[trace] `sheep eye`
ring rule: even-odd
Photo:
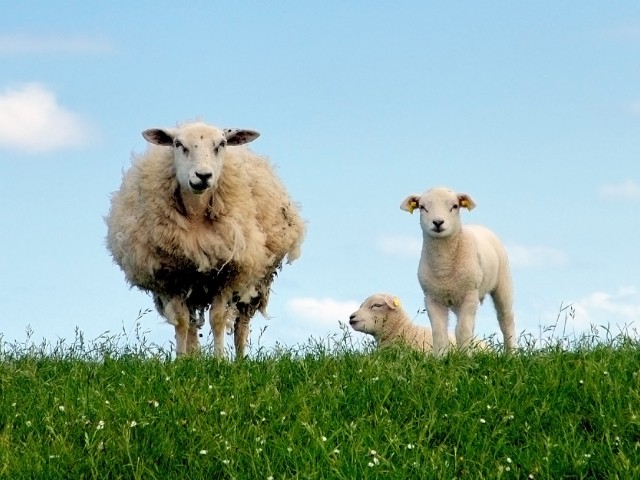
[[[374,304],[373,303],[372,308],[382,308],[383,306],[382,304],[378,303]]]
[[[426,208],[424,206],[420,206],[419,208],[426,213],[428,212]]]
[[[460,207],[459,206],[458,204],[454,204],[451,209],[450,211],[456,210]]]
[[[185,152],[183,153],[188,153],[188,150],[179,140],[175,140],[174,143],[174,147],[177,148],[183,148],[181,149]]]

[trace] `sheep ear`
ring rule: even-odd
[[[418,208],[419,204],[419,198],[421,198],[417,195],[410,195],[401,203],[400,208],[405,211],[407,211],[412,214],[415,209]]]
[[[149,142],[153,144],[164,146],[169,146],[173,144],[175,133],[173,130],[167,129],[161,129],[155,128],[153,129],[148,129],[142,132],[142,136]]]
[[[458,198],[460,207],[467,208],[470,212],[474,207],[475,209],[476,205],[469,195],[462,193],[463,194],[458,194]]]
[[[251,130],[243,129],[225,129],[224,131],[228,146],[229,145],[240,145],[248,143],[256,139],[260,134],[259,132]]]

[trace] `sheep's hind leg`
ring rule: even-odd
[[[236,356],[236,361],[244,358],[246,344],[248,339],[249,331],[250,317],[244,313],[240,313],[236,319],[234,325],[234,341]]]
[[[225,354],[224,336],[226,332],[227,323],[226,321],[227,307],[228,303],[227,300],[217,299],[210,308],[210,322],[213,334],[214,355],[219,358],[223,358]]]
[[[197,353],[200,349],[199,340],[200,334],[199,332],[202,327],[204,323],[204,314],[202,310],[194,310],[190,312],[190,318],[188,331],[187,338],[187,344],[186,346],[188,354]]]

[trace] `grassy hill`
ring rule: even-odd
[[[3,346],[0,350],[0,479],[34,479],[127,478],[140,479],[272,479],[547,478],[640,478],[640,354],[637,343],[620,337],[603,344],[576,344],[572,347],[523,348],[513,357],[483,352],[470,357],[456,353],[441,361],[400,349],[377,351],[350,348],[349,339],[260,352],[243,362],[218,361],[209,355],[176,360],[161,350],[115,348],[111,338],[87,345],[77,341],[69,346]]]

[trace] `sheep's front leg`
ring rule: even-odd
[[[474,335],[475,323],[476,315],[479,304],[479,295],[477,290],[472,290],[465,295],[461,305],[454,310],[457,317],[457,322],[455,331],[457,346],[463,351],[469,352]]]
[[[433,352],[436,357],[440,357],[446,354],[449,349],[448,326],[448,308],[444,305],[426,296],[425,299],[425,305],[431,325],[433,340]]]
[[[227,325],[226,320],[227,306],[228,304],[227,299],[218,298],[212,305],[210,309],[210,322],[213,334],[214,354],[216,357],[223,358],[225,355],[225,351],[224,336],[226,332],[226,327]]]
[[[189,310],[184,301],[181,297],[172,297],[167,303],[162,306],[162,313],[169,323],[173,325],[175,329],[176,349],[176,355],[179,356],[188,352],[187,346],[188,344],[188,339],[190,316]]]

